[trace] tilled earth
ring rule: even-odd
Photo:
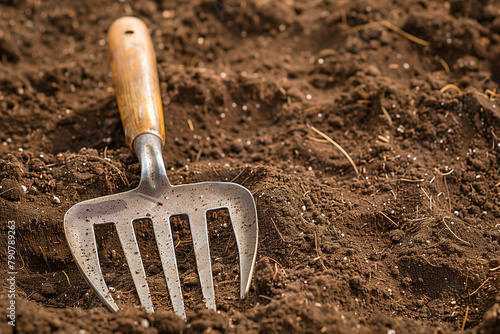
[[[388,333],[500,333],[500,94],[500,4],[492,0],[415,1],[363,0],[340,1],[270,0],[119,1],[9,0],[0,5],[0,249],[2,289],[0,293],[1,333],[10,333]],[[149,25],[157,54],[167,138],[163,152],[172,184],[206,181],[232,181],[247,187],[255,197],[259,218],[259,246],[253,283],[247,300],[239,300],[238,253],[227,212],[217,210],[209,215],[210,242],[218,311],[204,309],[187,221],[179,218],[171,221],[188,318],[186,323],[173,314],[149,220],[135,223],[156,312],[150,315],[141,309],[115,230],[109,224],[95,229],[104,276],[122,310],[114,315],[106,310],[76,268],[63,234],[63,215],[71,206],[83,200],[129,190],[138,185],[140,170],[136,157],[126,147],[107,62],[107,30],[114,19],[124,15],[137,15]],[[16,327],[7,324],[8,290],[8,220],[16,223]]]

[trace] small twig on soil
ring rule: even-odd
[[[444,93],[446,90],[451,89],[455,90],[459,95],[463,94],[463,92],[457,85],[453,84],[448,84],[446,85],[440,89],[440,93]]]
[[[273,225],[278,233],[282,241],[285,243],[285,241],[282,234],[281,233],[277,227],[277,226],[274,221],[272,217],[271,220],[273,224]]]
[[[275,281],[278,274],[278,266],[276,262],[275,265],[275,269],[272,280],[270,281],[274,282]]]
[[[364,198],[360,199],[366,202],[371,205],[373,206],[371,207],[376,207],[376,205],[372,202]]]
[[[354,162],[348,153],[337,143],[331,138],[319,130],[315,128],[315,127],[308,124],[308,127],[312,130],[317,133],[325,139],[332,144],[344,154],[344,155],[349,161],[353,167],[357,175],[359,175],[359,172]]]
[[[220,177],[220,176],[219,172],[215,169],[216,168],[212,166],[212,169],[217,176]]]
[[[225,248],[224,253],[225,254],[227,254],[230,244],[230,243],[232,240],[232,236],[230,233],[228,240],[228,241]]]
[[[242,185],[253,175],[250,175],[244,179],[240,184]]]
[[[388,122],[389,126],[391,127],[393,126],[393,122],[391,117],[390,115],[384,106],[382,106],[381,109]]]
[[[500,94],[496,93],[496,90],[493,90],[493,91],[489,89],[486,89],[485,91],[485,95],[489,98],[488,99],[496,98],[494,97],[500,97]]]
[[[180,245],[191,244],[192,242],[192,238],[188,238],[190,239],[184,240],[179,239],[177,244],[173,247],[176,248],[178,248],[176,247]]]
[[[452,235],[456,237],[457,239],[470,246],[471,245],[470,242],[464,240],[457,236],[451,229],[446,222],[445,219],[446,218],[450,219],[452,218],[445,216],[447,217],[443,217],[443,219],[442,220],[447,229],[452,233]]]
[[[390,22],[386,20],[381,20],[381,24],[393,31],[413,42],[419,44],[423,46],[429,46],[430,42],[426,41],[411,34],[403,30]]]
[[[397,199],[395,192],[391,189],[391,193],[393,194],[394,200],[398,200]]]
[[[0,193],[0,196],[3,195],[3,194],[8,192],[18,187],[13,187],[11,188],[10,188]],[[22,186],[17,186],[20,187]]]
[[[308,112],[314,111],[322,108],[320,107],[322,106],[317,105],[315,106],[313,106],[308,108],[303,111],[306,113],[310,113]]]
[[[375,278],[373,279],[379,280],[383,282],[386,282],[386,279],[377,277],[376,276],[372,276],[372,278]]]
[[[427,259],[422,255],[421,256],[430,266],[435,267],[439,267],[433,264]]]
[[[390,22],[386,20],[382,20],[377,22],[373,22],[356,27],[353,29],[359,30],[363,30],[375,27],[382,25],[391,30],[395,32],[405,38],[413,42],[423,46],[429,46],[430,44],[429,42],[419,38],[403,30]]]
[[[500,186],[500,182],[499,181],[496,185],[495,183],[495,187],[496,187]]]
[[[328,143],[328,140],[318,138],[312,137],[310,137],[312,136],[308,137],[308,139],[318,142],[323,143]]]
[[[492,130],[491,129],[491,133],[493,137],[492,145],[492,149],[495,149],[495,142],[498,142],[498,138],[494,131]]]
[[[432,197],[428,195],[424,188],[423,187],[421,188],[424,193],[429,200],[430,204],[430,210],[432,210]]]
[[[22,74],[18,72],[16,72],[16,76],[17,76],[19,80],[23,82],[29,91],[33,92],[34,90],[29,80]]]
[[[46,256],[41,246],[39,246],[40,251],[41,249],[42,255],[46,263],[50,273],[52,271],[49,264]]]
[[[25,262],[21,254],[19,252],[17,253],[20,258],[22,262],[22,267],[18,269],[18,271],[22,270],[25,266]]]
[[[477,261],[482,263],[484,264],[488,264],[489,262],[489,261],[485,259],[480,256],[476,258]]]
[[[439,61],[443,67],[446,73],[451,73],[450,68],[446,61],[442,58],[440,58]]]
[[[305,198],[305,195],[310,191],[306,191],[306,190],[303,185],[304,184],[300,183],[299,184],[301,188],[304,193],[303,197],[304,196]]]
[[[315,241],[315,249],[317,254],[317,258],[313,259],[313,263],[314,262],[319,260],[324,270],[328,270],[327,269],[322,258],[321,252],[319,246],[319,244],[317,238],[317,233],[318,232],[314,231]]]
[[[378,211],[381,215],[391,222],[391,223],[397,227],[400,227],[398,226],[400,225],[395,222],[385,214],[382,211]]]
[[[383,142],[388,143],[390,143],[390,139],[387,138],[381,135],[378,135],[377,138],[378,139]]]
[[[423,218],[407,219],[405,220],[408,222],[416,222],[426,220],[432,220],[432,217],[421,217]]]
[[[464,331],[468,315],[469,311],[469,306],[467,306],[465,314],[463,323],[461,329],[461,331]]]
[[[453,114],[450,114],[450,116],[455,124],[458,125],[460,125],[460,123]]]
[[[233,178],[230,182],[234,182],[237,178],[238,180],[239,175],[240,177],[246,169],[244,167],[237,176]]]
[[[196,162],[198,162],[202,154],[203,150],[203,146],[202,146],[196,156],[195,161]]]
[[[446,176],[449,175],[454,172],[454,169],[452,169],[448,172],[444,173],[442,173],[436,168],[434,168],[434,171],[444,177],[443,178],[443,179],[445,186],[447,194],[449,210],[451,213],[451,199],[449,193],[449,189],[447,183]],[[438,195],[439,197],[439,194]]]
[[[285,275],[286,276],[287,276],[286,272],[283,266],[276,260],[268,256],[264,256],[264,257],[269,259],[270,260],[271,260],[281,267],[282,270]]]
[[[496,271],[500,269],[500,266],[499,266],[495,268],[491,268],[490,271],[492,272]]]
[[[413,180],[411,179],[401,178],[394,181],[400,181],[404,182],[415,183],[423,182],[426,180],[424,179],[419,179]]]
[[[188,119],[187,121],[190,131],[194,131],[194,126],[192,121],[190,120],[192,119]]]
[[[62,273],[66,276],[68,283],[70,287],[72,286],[70,280],[68,276],[63,269]]]
[[[454,172],[454,169],[452,169],[448,172],[444,173],[441,172],[436,168],[433,169],[442,176],[446,176],[449,175]]]
[[[478,292],[491,278],[492,277],[488,277],[475,291],[470,294],[469,293],[469,297],[470,297]]]
[[[273,299],[273,298],[263,295],[259,295],[260,298],[266,299],[272,301]]]
[[[311,228],[315,228],[315,225],[313,223],[309,223],[302,215],[300,216],[299,216],[307,227]],[[296,226],[305,232],[307,230],[302,229],[300,226]]]

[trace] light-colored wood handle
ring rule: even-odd
[[[133,151],[133,142],[140,134],[149,133],[159,136],[164,143],[165,136],[163,112],[156,63],[156,57],[152,41],[146,24],[138,18],[126,16],[116,20],[109,28],[108,37],[108,53],[116,96],[127,143]]]

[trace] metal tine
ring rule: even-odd
[[[195,254],[197,267],[201,284],[203,296],[206,301],[206,305],[208,309],[216,309],[214,288],[209,247],[209,241],[206,214],[203,210],[196,210],[198,211],[188,213],[189,221]]]
[[[133,221],[124,221],[122,222],[116,222],[117,233],[121,243],[138,295],[141,303],[148,313],[153,313],[154,311],[150,293],[143,264],[133,226]]]
[[[241,202],[249,201],[253,200],[252,195],[247,191],[243,191],[235,202],[227,206],[238,249],[240,268],[240,298],[244,299],[250,288],[251,279],[257,253],[257,246],[258,230],[252,222],[257,222],[257,217],[256,210],[254,206],[251,207],[243,205]],[[245,197],[251,197],[249,199]]]
[[[104,279],[99,261],[94,232],[93,225],[89,225],[87,229],[83,230],[80,225],[77,230],[67,226],[68,233],[67,233],[70,246],[77,263],[87,280],[97,293],[98,297],[102,300],[104,304],[114,311],[118,311],[118,307],[111,295]],[[86,245],[84,249],[81,245]],[[73,221],[77,221],[75,218]]]
[[[157,220],[153,220],[153,227],[161,261],[167,285],[174,311],[178,315],[185,319],[186,317],[182,292],[180,282],[179,273],[177,269],[177,265],[174,245],[170,223],[170,215]]]

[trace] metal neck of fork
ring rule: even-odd
[[[168,179],[162,153],[162,141],[158,136],[148,133],[139,135],[134,141],[133,146],[141,165],[141,180],[138,188],[145,192],[154,194],[157,191],[165,190],[165,187],[170,187],[171,185]]]

